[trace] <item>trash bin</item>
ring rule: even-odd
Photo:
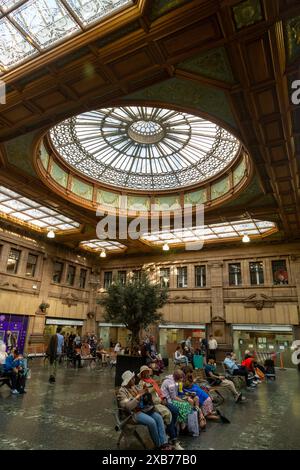
[[[203,367],[203,356],[201,355],[194,355],[193,358],[194,368],[197,369],[202,369]]]

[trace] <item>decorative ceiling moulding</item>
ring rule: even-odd
[[[46,134],[36,144],[33,157],[33,164],[39,177],[50,189],[66,199],[95,212],[96,207],[108,213],[126,214],[134,217],[137,213],[148,216],[151,204],[158,204],[159,211],[168,210],[180,210],[184,203],[194,205],[203,203],[207,211],[213,209],[237,198],[243,193],[251,182],[254,169],[249,156],[242,147],[239,155],[219,177],[181,189],[177,188],[151,192],[131,189],[123,189],[118,191],[116,187],[112,187],[95,181],[87,176],[78,173],[64,162],[53,152]],[[124,207],[125,200],[128,208]]]

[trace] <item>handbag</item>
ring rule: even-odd
[[[198,437],[200,433],[199,428],[198,412],[195,410],[193,410],[188,416],[188,430],[192,435],[194,437]]]

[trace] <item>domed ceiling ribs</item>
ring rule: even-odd
[[[219,174],[234,160],[240,147],[239,141],[227,131],[219,126],[200,117],[168,109],[149,107],[132,107],[109,108],[91,111],[69,119],[55,126],[50,132],[52,144],[61,158],[78,171],[100,182],[114,186],[148,191],[174,189],[184,187],[203,182],[210,178]]]

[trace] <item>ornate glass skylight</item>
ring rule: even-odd
[[[105,240],[95,239],[96,240],[91,240],[82,242],[80,243],[80,247],[87,250],[91,251],[100,252],[103,250],[110,252],[114,252],[123,251],[127,248],[126,246],[116,241],[109,241]]]
[[[11,221],[25,225],[32,229],[45,232],[51,229],[55,231],[64,231],[73,230],[79,228],[80,224],[54,210],[40,204],[13,191],[3,186],[0,186],[0,217],[3,217]]]
[[[21,62],[42,52],[73,35],[80,33],[106,16],[132,4],[132,0],[22,0],[0,0],[0,73],[9,70]]]
[[[236,157],[240,147],[239,141],[227,131],[219,126],[200,117],[173,110],[149,107],[123,107],[102,109],[85,113],[66,120],[54,127],[49,133],[54,147],[63,159],[76,170],[100,182],[119,187],[143,190],[164,190],[184,187],[204,181],[222,172]]]
[[[236,221],[216,224],[206,225],[203,227],[198,227],[178,229],[167,231],[154,232],[143,235],[141,239],[153,245],[162,245],[166,243],[170,245],[181,244],[193,242],[216,240],[240,238],[245,235],[254,236],[263,236],[277,228],[275,223],[267,221],[261,221],[253,219]]]

